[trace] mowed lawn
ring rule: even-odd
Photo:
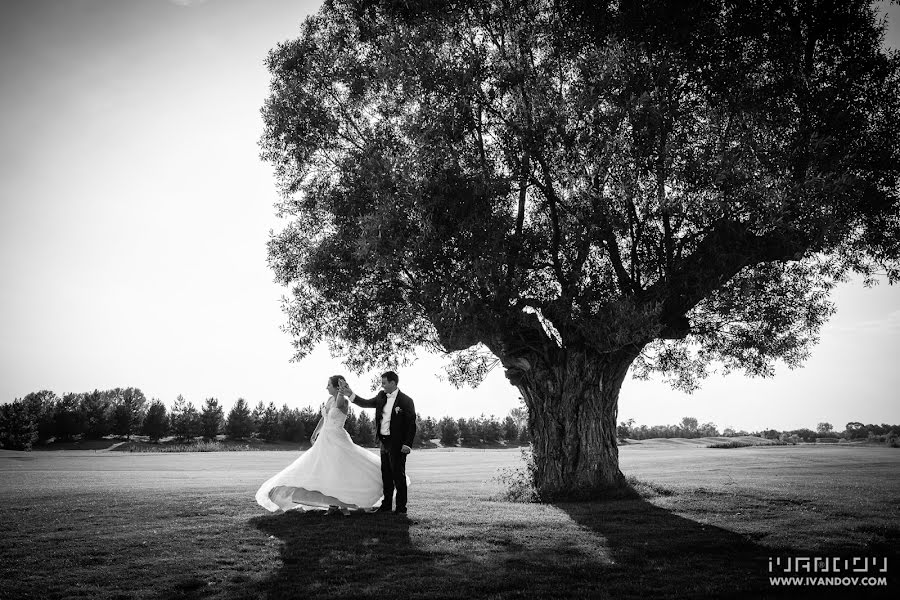
[[[346,517],[307,513],[269,514],[254,503],[256,487],[296,457],[286,452],[246,452],[155,454],[77,451],[19,453],[0,450],[0,600],[23,598],[548,598],[895,597],[900,518],[900,451],[891,448],[798,446],[713,449],[662,443],[623,446],[620,450],[623,472],[638,479],[644,498],[554,505],[515,504],[498,500],[497,470],[520,464],[519,450],[416,450],[409,460],[410,503],[408,516],[356,514]],[[770,556],[889,557],[888,587],[772,587],[768,581]]]

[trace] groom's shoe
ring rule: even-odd
[[[392,510],[390,505],[386,504],[383,504],[374,512],[379,513],[390,513]]]
[[[393,511],[394,514],[398,514],[398,515],[407,513],[407,509],[404,507],[402,508],[398,507],[397,509]]]

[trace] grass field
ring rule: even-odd
[[[900,452],[891,448],[790,446],[716,449],[666,443],[640,443],[620,448],[623,472],[637,479],[643,498],[602,502],[544,505],[498,502],[497,470],[520,463],[518,450],[431,450],[415,452],[409,460],[410,502],[408,517],[367,515],[327,516],[318,513],[270,515],[256,505],[252,497],[259,484],[294,458],[283,452],[171,453],[142,454],[83,451],[17,453],[0,450],[0,600],[19,598],[547,598],[896,597],[896,578],[889,572],[888,587],[772,587],[767,565],[770,556],[886,557],[895,570],[900,531]]]

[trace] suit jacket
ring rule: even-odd
[[[404,445],[412,447],[416,429],[416,414],[413,400],[403,392],[398,390],[390,418],[390,446],[398,450]],[[364,399],[357,395],[352,402],[363,408],[375,408],[375,428],[378,439],[382,440],[381,427],[384,407],[387,402],[387,394],[382,390],[373,399]]]

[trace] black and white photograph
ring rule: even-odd
[[[0,2],[0,600],[618,599],[897,598],[900,590],[900,22],[898,0],[13,0]]]

